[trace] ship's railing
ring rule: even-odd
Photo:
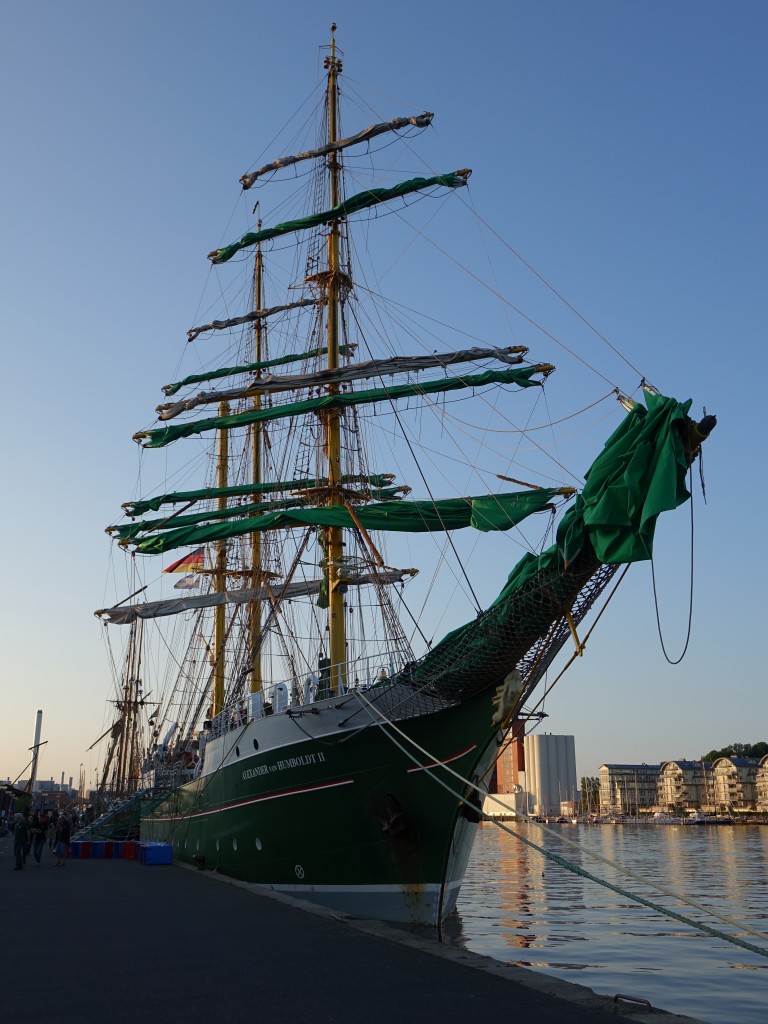
[[[341,676],[330,665],[317,672],[310,672],[302,679],[293,678],[270,685],[262,691],[245,695],[234,704],[228,706],[205,725],[203,733],[205,740],[217,738],[254,720],[274,714],[279,714],[310,704],[328,697],[337,696],[359,689],[364,690],[385,684],[399,672],[412,656],[410,650],[393,648],[374,655],[358,658],[346,665],[347,686],[331,686],[331,680]]]

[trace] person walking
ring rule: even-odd
[[[29,825],[27,821],[20,812],[16,812],[14,816],[14,844],[15,866],[13,870],[23,870],[25,856],[24,853],[29,833]]]
[[[31,822],[32,830],[33,854],[36,864],[40,865],[43,850],[45,845],[48,825],[48,819],[46,814],[40,815],[35,813]]]
[[[27,825],[27,835],[23,855],[23,861],[25,865],[31,849],[32,845],[32,828],[30,822],[31,815],[30,808],[26,807],[22,813]]]
[[[56,826],[52,817],[48,819],[47,830],[47,837],[48,847],[52,852],[56,836]]]
[[[57,862],[56,866],[66,866],[67,849],[71,836],[71,827],[69,819],[66,814],[61,814],[58,819],[56,833],[56,850]]]

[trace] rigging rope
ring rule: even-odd
[[[689,472],[690,489],[691,493],[690,502],[690,520],[691,524],[690,545],[690,576],[688,622],[686,639],[682,652],[678,658],[674,660],[670,658],[665,645],[661,627],[657,588],[654,563],[654,558],[651,559],[651,568],[657,628],[662,651],[667,662],[671,665],[676,665],[681,663],[687,652],[691,637],[692,629],[693,598],[694,582],[694,521],[693,498],[693,473],[691,465]]]
[[[458,197],[467,210],[481,223],[549,290],[631,369],[639,376],[643,376],[640,372],[613,343],[592,324],[559,292],[478,213],[474,205],[471,192],[467,190],[468,199],[463,196]],[[413,228],[443,254],[449,257],[454,263],[497,296],[511,308],[535,327],[540,330],[604,380],[608,381],[596,368],[592,366],[507,300],[501,293],[487,285],[457,260],[430,239],[420,230]],[[408,140],[408,136],[403,136],[404,145],[413,152]],[[375,109],[366,102],[366,106],[378,116],[381,117]],[[433,123],[432,132],[436,131]],[[426,163],[428,169],[430,164]]]
[[[472,200],[471,193],[467,192],[470,198],[469,202],[460,195],[460,200],[480,222],[549,290],[602,341],[632,370],[639,376],[642,376],[641,372],[631,363],[615,345],[592,324],[559,292],[502,236],[478,213]]]

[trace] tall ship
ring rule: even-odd
[[[209,253],[217,295],[186,335],[186,367],[164,391],[154,422],[134,435],[143,455],[140,479],[162,483],[123,505],[124,516],[107,531],[128,556],[125,597],[98,612],[114,658],[116,694],[100,786],[127,814],[136,809],[142,838],[170,843],[177,859],[358,916],[436,927],[455,906],[499,746],[566,644],[580,653],[580,626],[609,596],[624,566],[651,557],[657,516],[688,501],[687,475],[716,420],[690,418],[690,403],[667,398],[638,378],[634,398],[616,391],[624,410],[579,488],[559,472],[556,454],[538,481],[499,453],[499,437],[518,444],[538,408],[552,430],[557,418],[539,401],[555,365],[532,357],[527,346],[462,333],[462,344],[445,343],[462,329],[383,296],[383,278],[356,269],[374,253],[380,227],[392,237],[421,202],[445,213],[468,192],[469,168],[391,180],[391,146],[414,148],[434,118],[429,112],[347,127],[341,120],[342,57],[332,30],[317,105],[319,128],[299,139],[305,148],[252,169],[241,177],[249,230]],[[483,600],[472,574],[495,580],[496,598]],[[424,264],[425,292],[440,283]]]

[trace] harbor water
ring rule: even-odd
[[[768,958],[689,927],[557,865],[492,823],[481,825],[458,903],[458,912],[447,925],[445,940],[506,963],[517,964],[585,985],[604,995],[622,994],[650,1001],[652,1005],[717,1024],[763,1024],[768,1013]],[[642,824],[599,825],[551,824],[545,827],[509,820],[503,826],[595,875],[673,911],[768,950],[768,826],[686,826]],[[735,920],[735,926],[724,923],[591,857],[597,853],[638,875]],[[737,924],[766,935],[759,939]],[[560,836],[578,844],[578,850],[562,842]]]

